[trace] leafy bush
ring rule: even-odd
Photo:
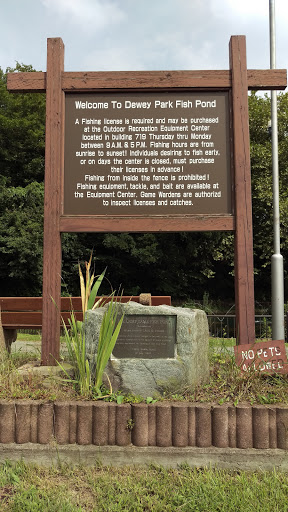
[[[95,359],[95,374],[91,372],[89,362],[86,356],[85,323],[76,320],[75,313],[71,307],[71,315],[69,321],[69,330],[62,319],[65,340],[70,360],[74,370],[74,377],[72,380],[68,373],[58,361],[58,363],[66,375],[67,380],[74,383],[82,396],[90,397],[93,391],[93,397],[97,396],[102,397],[101,387],[105,368],[114,348],[116,342],[123,322],[124,313],[117,323],[119,304],[115,298],[115,291],[110,295],[108,305],[103,317],[100,330],[97,352]],[[87,318],[88,310],[94,310],[104,304],[101,299],[95,302],[100,286],[104,278],[105,269],[100,276],[95,276],[91,271],[92,253],[88,263],[85,261],[86,271],[86,280],[84,279],[80,264],[79,265],[79,271],[81,295],[83,319]],[[110,384],[110,394],[112,389]]]

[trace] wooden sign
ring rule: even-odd
[[[59,358],[60,341],[61,281],[61,232],[155,232],[231,230],[235,232],[235,294],[237,339],[240,344],[253,343],[255,339],[252,212],[249,139],[248,90],[285,89],[287,84],[286,70],[246,70],[246,41],[244,36],[232,36],[229,43],[230,70],[204,71],[64,72],[64,45],[60,37],[47,40],[47,72],[7,73],[7,89],[16,92],[46,92],[46,122],[43,285],[42,363],[54,365]]]
[[[260,373],[288,373],[288,366],[285,348],[285,344],[283,340],[278,341],[269,341],[252,344],[234,346],[234,349],[236,364],[240,367],[243,372],[252,372],[256,371]]]
[[[134,92],[66,94],[65,101],[64,203],[64,215],[133,216],[169,215],[174,218],[185,215],[205,214],[232,215],[231,166],[229,96],[227,92],[200,93],[179,91],[170,93],[156,92]]]

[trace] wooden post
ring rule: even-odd
[[[45,169],[44,234],[43,274],[42,358],[42,364],[54,364],[59,357],[60,339],[61,247],[61,232],[120,232],[128,230],[132,232],[227,230],[235,230],[235,282],[237,338],[241,345],[255,342],[252,212],[249,140],[248,89],[265,90],[269,89],[285,90],[287,83],[287,70],[247,70],[245,36],[232,36],[230,42],[230,70],[215,71],[107,72],[72,72],[64,73],[64,45],[60,38],[48,39],[47,72],[9,73],[7,77],[7,89],[16,92],[46,92],[46,146]],[[115,90],[134,90],[204,90],[231,90],[233,118],[233,148],[235,200],[234,213],[219,216],[211,215],[195,215],[180,217],[163,216],[128,217],[119,215],[111,216],[63,215],[62,207],[64,164],[64,92],[112,91]]]
[[[235,290],[237,340],[239,344],[255,343],[255,323],[253,257],[252,203],[251,188],[250,153],[248,99],[248,88],[246,58],[246,36],[233,36],[230,40],[229,50],[230,58],[230,66],[232,78],[233,139],[234,145],[234,167],[235,207]]]
[[[59,359],[60,341],[61,282],[61,236],[59,226],[59,222],[61,211],[61,180],[64,162],[64,153],[63,149],[64,139],[64,95],[61,82],[64,69],[64,45],[61,38],[52,38],[47,40],[46,102],[45,181],[44,212],[44,236],[43,259],[43,298],[42,321],[42,365],[55,365]]]

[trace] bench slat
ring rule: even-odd
[[[42,297],[0,297],[0,303],[1,311],[42,311]],[[71,303],[72,307],[75,311],[82,311],[82,303],[80,297],[61,297],[61,311],[71,311]],[[123,296],[121,299],[122,302],[127,302],[130,300],[137,302],[139,302],[139,296],[134,297],[128,296]],[[97,297],[96,300],[97,300],[103,297]],[[107,299],[106,295],[103,300]]]
[[[42,330],[42,312],[2,312],[2,324],[4,328],[13,329],[28,329]],[[66,325],[69,325],[68,318],[70,318],[70,312],[63,312],[61,315],[64,320]],[[75,312],[75,316],[77,320],[83,320],[83,316],[82,312]],[[62,320],[61,323],[62,326]]]
[[[16,329],[26,328],[39,330],[42,329],[42,297],[0,297],[1,316],[3,328]],[[70,317],[71,303],[77,320],[83,320],[81,297],[61,297],[61,314],[67,326],[68,324],[68,318]],[[152,305],[155,306],[164,304],[167,305],[171,305],[171,296],[152,296]],[[125,303],[131,300],[139,303],[141,297],[137,296],[122,296],[120,301]],[[97,301],[100,298],[104,301],[109,300],[109,296],[102,296],[104,297],[97,297]]]
[[[42,311],[42,297],[0,297],[0,303],[1,311]],[[81,297],[61,297],[61,311],[71,311],[71,301],[74,311],[82,311]],[[152,296],[152,305],[171,305],[171,296]],[[141,297],[137,296],[122,296],[120,301],[125,303],[131,300],[139,303]],[[104,301],[109,298],[107,295],[102,297],[98,297],[95,299],[103,298]]]

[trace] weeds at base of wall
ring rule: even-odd
[[[269,375],[260,375],[256,373],[243,374],[236,365],[234,357],[228,349],[224,348],[220,352],[212,350],[210,356],[210,382],[194,389],[176,389],[164,390],[162,396],[144,398],[140,395],[134,395],[130,393],[125,393],[121,390],[111,392],[102,385],[101,390],[102,395],[108,395],[103,400],[119,404],[126,403],[155,403],[155,400],[179,402],[187,401],[194,402],[223,404],[227,403],[237,405],[241,403],[258,404],[262,405],[269,404],[288,404],[288,376],[279,374]],[[87,396],[79,394],[79,388],[72,382],[66,382],[62,377],[48,376],[43,376],[33,372],[33,365],[40,365],[39,356],[35,351],[34,355],[19,352],[11,354],[4,359],[0,361],[0,399],[27,399],[48,401],[61,400],[87,400]],[[27,364],[31,369],[25,376],[19,373],[18,368]],[[92,388],[90,399],[95,400],[100,398],[97,391]]]

